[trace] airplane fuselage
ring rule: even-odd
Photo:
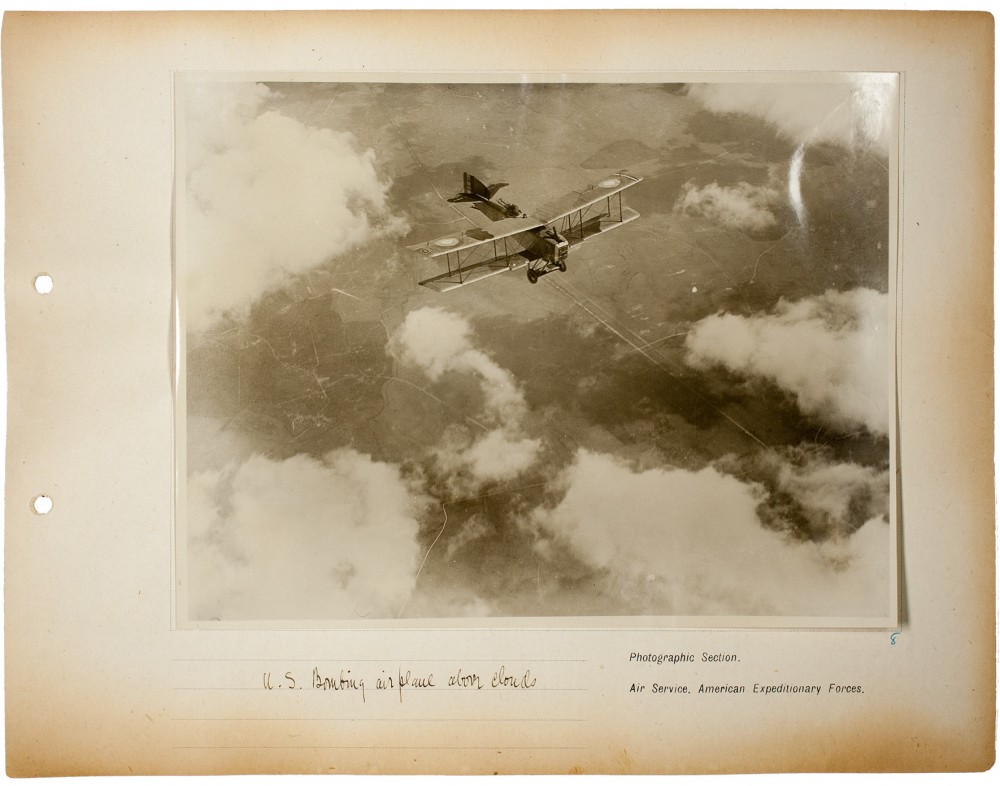
[[[564,265],[569,253],[569,243],[567,239],[554,229],[548,227],[544,227],[537,230],[530,231],[535,237],[530,246],[530,251],[549,264],[558,266],[561,261]]]
[[[470,201],[476,203],[472,206],[492,221],[499,221],[510,218],[522,218],[527,217],[526,213],[522,212],[516,204],[508,203],[501,199],[495,201],[474,194],[472,195],[463,195],[462,201]]]
[[[527,278],[532,283],[536,283],[539,278],[556,270],[565,271],[567,267],[566,261],[570,248],[568,240],[552,227],[547,226],[529,231],[533,238],[526,250],[535,258],[529,258],[527,266]]]

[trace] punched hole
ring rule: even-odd
[[[35,277],[34,282],[34,287],[37,293],[44,295],[50,293],[53,288],[53,280],[51,276],[43,273]]]
[[[52,510],[53,504],[52,499],[45,495],[37,495],[32,501],[32,508],[37,514],[42,515],[48,514]]]

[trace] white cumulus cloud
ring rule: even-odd
[[[761,484],[767,491],[766,497],[757,508],[758,515],[767,527],[780,531],[789,532],[802,539],[821,541],[833,540],[850,535],[872,518],[889,521],[890,482],[888,470],[837,460],[831,449],[812,444],[804,444],[799,446],[765,450],[748,457],[723,457],[714,466],[745,481]]]
[[[518,420],[526,409],[523,394],[512,375],[501,367],[484,352],[473,345],[471,324],[463,317],[437,307],[424,307],[410,312],[390,341],[389,350],[402,362],[418,366],[433,381],[437,381],[446,370],[478,376],[486,402],[486,415],[500,424]]]
[[[270,92],[266,86],[245,83],[202,85],[190,91],[184,118],[185,162],[183,257],[184,276],[182,293],[188,329],[195,333],[206,329],[223,314],[241,315],[260,295],[279,287],[290,278],[380,236],[404,232],[405,221],[390,214],[387,198],[389,183],[379,175],[374,151],[360,149],[352,133],[314,127],[265,107]]]
[[[889,383],[887,345],[889,334],[887,295],[863,288],[845,292],[828,291],[822,295],[792,302],[780,299],[773,313],[747,317],[733,314],[716,314],[696,322],[686,339],[687,362],[698,369],[720,366],[742,376],[766,378],[793,396],[802,412],[824,424],[842,431],[866,427],[872,434],[886,435],[889,427],[888,387]]]
[[[299,454],[279,462],[255,454],[237,466],[194,473],[189,477],[187,506],[190,613],[193,619],[314,619],[394,616],[413,590],[421,554],[417,519],[428,500],[396,467],[349,449],[334,450],[321,461]]]
[[[798,463],[772,460],[777,490],[788,495],[799,505],[808,522],[810,536],[826,538],[851,533],[855,527],[874,517],[888,518],[889,482],[888,472],[848,462],[832,462],[821,457],[814,457]]]
[[[554,506],[535,511],[533,522],[543,536],[563,544],[585,563],[606,572],[626,601],[646,613],[685,615],[711,614],[746,615],[880,616],[888,611],[891,543],[887,523],[876,517],[867,522],[854,534],[817,543],[795,539],[763,527],[755,511],[766,493],[760,485],[741,481],[710,466],[698,471],[656,468],[638,472],[617,458],[581,449],[570,467],[558,478],[562,497]]]
[[[703,216],[728,228],[758,232],[774,226],[777,221],[770,207],[779,199],[779,192],[772,188],[741,182],[733,186],[725,187],[713,182],[700,188],[691,183],[686,184],[674,207],[675,211]]]
[[[432,450],[439,470],[447,479],[446,483],[454,496],[473,493],[486,483],[511,480],[530,468],[536,462],[541,446],[541,440],[520,436],[514,426],[499,427],[474,438],[466,426],[448,428],[440,444]]]
[[[527,408],[523,393],[513,376],[473,343],[471,325],[462,317],[437,307],[425,307],[410,312],[389,343],[389,351],[402,362],[419,368],[434,382],[447,372],[469,374],[476,378],[483,393],[484,409],[482,416],[492,427],[477,436],[465,425],[457,425],[448,429],[439,443],[431,452],[451,494],[457,496],[473,494],[486,483],[511,480],[530,468],[536,461],[542,446],[541,440],[530,438],[523,433],[522,424]]]

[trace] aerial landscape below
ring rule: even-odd
[[[423,84],[354,82],[188,82],[178,100],[178,280],[184,384],[179,403],[183,433],[177,550],[180,621],[310,621],[532,617],[698,617],[709,627],[719,619],[808,618],[821,624],[885,625],[895,617],[896,532],[891,513],[894,260],[890,260],[897,85],[885,74],[856,74],[809,82]],[[492,249],[500,227],[528,253],[492,260],[488,275],[451,288],[446,256],[414,249]],[[555,227],[571,253],[546,261],[541,244],[554,216],[593,197],[610,206],[574,239],[572,222]]]

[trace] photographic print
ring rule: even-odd
[[[748,75],[712,79],[632,77],[615,82],[318,80],[184,76],[177,83],[176,231],[178,324],[176,588],[178,624],[294,625],[536,618],[714,626],[892,626],[897,616],[894,399],[897,80],[892,74]]]

